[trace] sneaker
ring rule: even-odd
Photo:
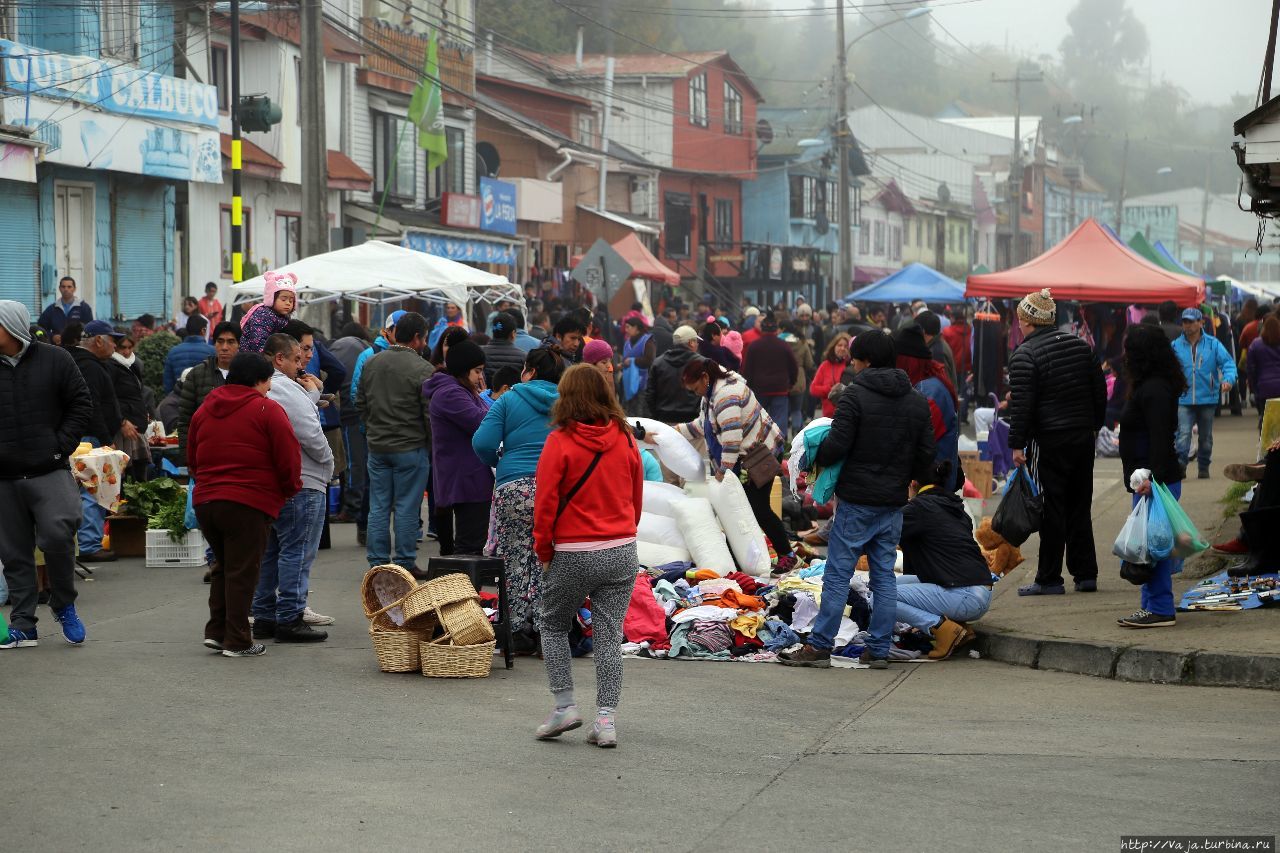
[[[252,639],[271,639],[276,636],[277,624],[274,620],[270,620],[258,618],[252,619]]]
[[[1098,589],[1096,579],[1088,579],[1075,582],[1074,586],[1075,592],[1089,593],[1096,592]]]
[[[203,640],[203,646],[215,652],[220,652],[224,650],[224,647],[222,643],[212,638],[207,638]]]
[[[546,720],[536,730],[537,739],[553,739],[564,733],[581,727],[583,722],[578,712],[576,705],[571,705],[566,708],[553,710]]]
[[[53,613],[55,621],[61,625],[64,637],[68,643],[75,645],[82,644],[88,636],[84,625],[78,616],[74,604],[69,604],[60,609],[54,609]]]
[[[1116,621],[1121,627],[1136,628],[1171,627],[1176,624],[1176,616],[1172,614],[1168,615],[1156,614],[1140,609],[1128,617],[1122,618]]]
[[[10,625],[8,639],[4,642],[0,644],[0,649],[7,649],[33,647],[38,645],[37,629],[23,630],[15,629]]]
[[[1227,479],[1237,482],[1254,482],[1262,480],[1265,472],[1265,463],[1232,463],[1224,467],[1224,475]]]
[[[795,569],[799,566],[799,561],[797,557],[793,555],[789,555],[778,558],[775,566],[770,573],[774,576],[779,576],[784,575]]]
[[[367,543],[367,534],[366,530],[357,529],[356,536],[357,544],[364,547]]]
[[[1209,469],[1205,468],[1200,468],[1198,474],[1198,479],[1204,480],[1205,479],[1210,479],[1210,473]]]
[[[587,743],[603,748],[615,748],[617,744],[616,728],[612,719],[608,719],[603,722],[598,717],[586,739]]]
[[[887,658],[878,658],[871,656],[870,650],[864,650],[858,659],[860,663],[867,665],[873,669],[883,670],[888,668],[889,662]]]
[[[831,656],[830,651],[821,651],[814,648],[810,644],[805,644],[798,650],[791,652],[779,652],[778,657],[779,663],[788,666],[826,668],[831,667]]]
[[[828,545],[828,538],[816,531],[803,535],[802,540],[806,545],[819,546],[824,546]]]
[[[326,641],[328,636],[327,632],[316,630],[306,623],[300,616],[299,618],[289,623],[278,623],[275,628],[274,636],[277,643],[310,643]]]
[[[1053,595],[1061,595],[1065,594],[1065,584],[1051,585],[1043,585],[1033,582],[1033,583],[1017,588],[1017,595],[1022,596]]]
[[[927,656],[931,660],[944,660],[950,657],[964,638],[966,633],[964,627],[950,619],[944,617],[942,623],[933,628],[934,646]]]
[[[265,645],[256,642],[246,649],[240,650],[232,650],[224,648],[221,652],[222,655],[228,657],[241,657],[260,656],[265,654],[266,650]]]
[[[326,615],[318,614],[309,607],[305,607],[302,616],[304,622],[309,625],[317,625],[322,626],[335,624],[334,618]]]
[[[1245,555],[1249,553],[1249,547],[1237,537],[1226,542],[1211,545],[1212,550],[1224,554],[1239,556]]]

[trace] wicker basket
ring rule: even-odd
[[[455,573],[426,581],[407,595],[402,604],[405,625],[427,614],[434,615],[437,609],[466,600],[479,601],[477,592],[467,575]]]
[[[401,604],[402,600],[417,587],[416,581],[408,571],[394,564],[371,567],[363,578],[361,591],[365,616],[371,620],[371,627],[385,630],[403,627],[406,620]]]
[[[420,670],[420,646],[422,642],[422,635],[414,631],[396,630],[381,630],[371,626],[370,636],[380,669],[384,672],[412,672]]]
[[[422,642],[419,647],[422,674],[427,677],[444,678],[483,678],[489,675],[492,664],[495,646],[493,641],[472,645],[448,645],[439,642]]]
[[[437,610],[439,621],[445,632],[445,636],[453,643],[460,646],[466,646],[495,641],[493,626],[479,604],[474,598],[440,606]],[[425,616],[413,622],[415,629],[419,629],[427,621]]]

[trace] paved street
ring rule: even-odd
[[[825,842],[849,849],[1096,850],[1115,846],[1121,833],[1275,833],[1274,796],[1280,761],[1274,734],[1276,701],[1274,692],[1130,684],[964,659],[936,664],[895,665],[888,671],[795,671],[768,664],[628,662],[617,751],[591,749],[578,731],[559,743],[539,743],[530,736],[549,706],[541,662],[528,658],[481,681],[444,681],[378,673],[357,598],[363,563],[348,525],[315,568],[312,603],[339,620],[328,643],[315,647],[270,645],[264,658],[229,661],[200,647],[206,589],[195,570],[145,569],[137,559],[103,567],[80,590],[91,639],[82,649],[64,645],[46,617],[39,648],[0,653],[0,678],[23,735],[9,738],[6,794],[0,802],[6,849],[14,850],[490,850],[674,850],[806,849]],[[594,684],[589,662],[578,662],[579,698],[589,704]]]

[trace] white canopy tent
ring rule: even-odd
[[[274,272],[293,273],[298,279],[297,293],[299,304],[304,305],[347,299],[377,305],[399,302],[410,298],[443,304],[452,303],[464,308],[474,302],[495,302],[505,298],[524,308],[523,294],[519,285],[509,282],[505,276],[485,272],[458,262],[381,241],[371,241],[359,245],[309,257],[281,267]],[[264,278],[259,276],[232,286],[236,304],[260,300],[264,289]]]

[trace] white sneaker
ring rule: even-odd
[[[334,624],[335,620],[331,617],[317,613],[308,607],[305,607],[302,616],[304,623],[310,625],[317,625],[321,626]]]

